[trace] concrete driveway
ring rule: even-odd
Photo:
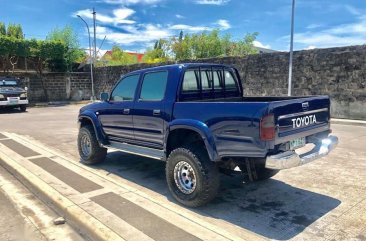
[[[248,233],[253,233],[264,239],[289,240],[312,240],[316,239],[327,240],[366,240],[366,127],[341,125],[332,125],[333,133],[340,138],[340,144],[330,156],[301,167],[282,171],[270,180],[254,183],[242,183],[240,177],[232,177],[222,176],[222,184],[220,196],[207,206],[190,210],[199,218],[211,224],[222,228],[231,233],[244,239],[249,239]],[[0,132],[9,132],[28,136],[60,151],[74,160],[78,160],[76,144],[77,128],[76,122],[79,106],[76,105],[42,108],[30,108],[25,114],[17,111],[0,112]],[[164,169],[164,163],[146,158],[129,155],[118,152],[110,152],[106,162],[93,168],[97,171],[107,173],[119,182],[132,185],[145,194],[168,203],[175,202],[169,193],[165,182]],[[180,209],[185,210],[185,206]]]

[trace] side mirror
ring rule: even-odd
[[[107,93],[101,93],[100,96],[101,101],[107,102],[109,99],[109,94]]]

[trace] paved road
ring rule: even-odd
[[[256,183],[244,184],[237,178],[223,177],[221,192],[220,196],[212,203],[204,207],[193,210],[196,214],[206,221],[219,226],[234,234],[245,237],[245,231],[248,230],[268,239],[286,240],[290,239],[305,240],[319,239],[328,240],[366,240],[366,127],[338,125],[333,125],[333,132],[340,137],[340,145],[330,156],[302,167],[283,171],[270,180]],[[0,113],[1,122],[0,132],[5,131],[29,136],[61,151],[75,160],[78,160],[76,145],[77,128],[76,123],[76,117],[80,106],[62,106],[64,107],[32,108],[26,113],[20,113],[16,111]],[[161,199],[166,198],[168,202],[174,202],[169,194],[165,183],[164,172],[164,163],[144,158],[114,152],[109,154],[106,162],[95,167],[97,171],[106,172],[121,182],[127,182],[133,184],[140,190],[153,197]]]
[[[67,223],[60,225],[54,225],[52,221],[60,216],[47,206],[25,187],[12,175],[0,165],[0,241],[44,241],[48,240],[61,241],[79,241],[83,240],[77,232],[71,228],[69,224]]]
[[[44,240],[40,234],[32,230],[29,226],[30,226],[14,207],[11,201],[0,191],[0,240],[5,241],[39,241]]]

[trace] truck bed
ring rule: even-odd
[[[281,97],[273,96],[266,97],[260,96],[255,96],[251,97],[236,97],[220,98],[210,99],[198,100],[198,102],[272,102],[288,100],[299,99],[309,98],[314,97],[318,97],[316,96],[285,96]],[[194,101],[184,101],[187,102],[196,102]]]
[[[193,119],[206,124],[213,136],[219,156],[241,156],[264,157],[267,153],[276,148],[276,145],[302,137],[329,130],[329,116],[330,102],[328,96],[308,96],[304,97],[236,97],[178,102],[174,104],[173,119]],[[259,136],[260,130],[260,122],[263,117],[269,115],[273,115],[276,127],[276,135],[274,140],[265,142],[261,141]],[[308,125],[294,127],[293,120],[299,118],[316,115],[316,121]]]

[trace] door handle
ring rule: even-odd
[[[130,109],[123,109],[123,114],[129,114],[130,113]]]
[[[153,110],[153,115],[155,115],[156,116],[161,114],[161,110]]]

